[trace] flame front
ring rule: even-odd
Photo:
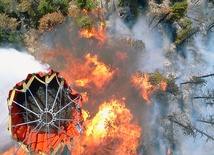
[[[98,56],[96,55],[95,54],[92,58],[90,54],[90,53],[85,56],[86,60],[85,64],[81,67],[85,74],[78,78],[78,80],[75,80],[75,85],[81,87],[88,87],[86,86],[90,83],[93,83],[97,86],[96,87],[100,88],[107,82],[111,79],[115,71],[110,71],[109,67],[107,66],[102,62],[98,61]]]
[[[79,144],[75,145],[72,153],[79,154],[90,155],[95,153],[104,155],[107,154],[115,155],[118,154],[135,154],[141,132],[141,128],[135,123],[130,123],[131,119],[132,119],[132,115],[129,110],[125,106],[125,104],[120,102],[117,100],[111,100],[111,102],[104,102],[99,108],[98,112],[92,119],[86,120],[86,130],[84,134],[80,139]]]
[[[149,104],[151,103],[150,97],[153,93],[154,91],[158,89],[164,91],[166,90],[167,83],[163,81],[159,82],[161,83],[157,85],[152,85],[150,81],[149,82],[150,75],[148,74],[139,74],[138,72],[132,76],[131,81],[133,84],[135,86],[141,89],[141,90],[140,94],[145,101]]]
[[[151,103],[151,99],[150,101],[149,97],[153,92],[155,88],[149,81],[149,75],[145,74],[144,74],[141,76],[139,76],[136,72],[136,74],[132,76],[132,80],[131,80],[133,84],[141,89],[141,93],[140,94],[144,100],[146,100],[147,103]]]
[[[89,38],[93,37],[97,39],[101,45],[102,44],[105,42],[105,41],[107,37],[106,35],[106,31],[105,24],[102,22],[100,22],[98,28],[93,27],[91,30],[86,29],[82,29],[79,33],[80,36],[85,38]]]

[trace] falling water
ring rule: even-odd
[[[3,48],[1,49],[0,50],[0,115],[0,134],[1,132],[0,139],[0,154],[9,148],[13,145],[13,142],[7,130],[8,120],[8,116],[7,99],[9,90],[10,90],[14,87],[16,83],[21,81],[27,77],[28,73],[32,73],[40,71],[44,71],[48,69],[48,65],[41,64],[39,61],[35,60],[35,58],[25,52],[21,52],[11,48]]]

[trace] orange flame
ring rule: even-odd
[[[85,38],[89,38],[93,37],[97,39],[101,45],[102,44],[105,42],[105,41],[107,37],[106,34],[105,24],[102,22],[100,22],[100,24],[98,28],[97,29],[93,27],[91,30],[86,29],[82,29],[79,33],[80,36]]]
[[[86,60],[86,63],[81,67],[79,67],[83,69],[82,70],[87,74],[82,75],[82,77],[79,77],[78,80],[75,80],[75,85],[81,87],[86,87],[89,83],[93,83],[97,86],[95,87],[101,88],[106,82],[110,80],[115,72],[116,71],[110,71],[109,67],[107,66],[102,62],[98,61],[98,56],[96,55],[92,57],[91,57],[90,53],[85,56]]]
[[[83,102],[86,103],[88,102],[88,93],[86,92],[81,92],[80,95],[81,93],[83,100],[84,98]]]
[[[169,149],[168,147],[167,154],[168,155],[172,154],[171,153],[170,147]]]
[[[127,154],[127,152],[135,152],[137,147],[139,138],[140,138],[141,128],[136,124],[131,124],[132,115],[129,110],[125,106],[125,104],[120,102],[117,100],[111,100],[111,102],[105,102],[101,105],[100,105],[98,113],[91,119],[86,121],[86,130],[84,134],[81,138],[79,142],[80,145],[75,145],[72,153],[76,154],[80,154],[89,155],[96,153],[97,154]]]
[[[134,85],[139,87],[140,89],[141,87],[141,93],[140,93],[143,99],[146,100],[147,103],[151,103],[151,99],[150,101],[149,97],[153,92],[155,88],[149,81],[149,75],[145,74],[144,74],[141,76],[140,76],[137,74],[136,74],[132,76],[132,82]]]
[[[85,14],[89,14],[89,11],[85,9],[84,9],[81,11]]]
[[[69,62],[62,67],[60,65],[58,70],[59,70],[63,68],[64,69],[60,71],[60,75],[64,77],[67,81],[69,84],[74,85],[78,87],[89,88],[93,87],[94,88],[99,88],[99,90],[112,79],[115,74],[118,70],[117,69],[111,70],[110,66],[106,65],[104,62],[100,61],[98,55],[93,55],[93,56],[89,53],[85,55],[85,60],[81,60],[81,59],[74,56],[67,50],[61,47],[57,47],[57,51],[53,50],[49,51],[51,52],[46,52],[46,55],[43,55],[43,59],[47,59],[59,57],[64,57],[66,62]],[[90,90],[93,91],[94,89]]]
[[[134,85],[135,86],[141,89],[141,90],[140,94],[145,101],[149,104],[151,103],[151,101],[149,97],[151,96],[149,95],[152,95],[155,90],[160,89],[163,91],[167,90],[166,89],[167,83],[163,81],[161,81],[161,83],[157,85],[152,85],[149,81],[150,76],[149,74],[145,74],[139,75],[141,74],[137,73],[136,74],[132,76],[131,81]]]
[[[164,91],[166,90],[167,84],[166,82],[162,81],[160,84],[161,90]]]

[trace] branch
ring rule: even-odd
[[[207,141],[210,139],[214,141],[214,138],[206,133],[200,130],[195,127],[194,128],[196,131],[197,132],[201,134],[203,136],[204,134],[207,138]]]
[[[181,123],[181,122],[178,121],[172,118],[172,116],[171,116],[169,117],[168,118],[168,119],[175,123],[176,124],[177,124],[183,128],[184,130],[184,134],[191,135],[194,137],[195,137],[197,133],[200,133],[203,137],[203,135],[207,137],[207,141],[210,139],[214,141],[214,138],[208,134],[197,128],[190,123],[186,123],[186,125]]]

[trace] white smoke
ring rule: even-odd
[[[151,30],[149,27],[149,25],[145,17],[140,17],[137,22],[133,27],[133,35],[134,39],[141,40],[142,40],[145,45],[145,48],[142,54],[142,58],[141,62],[139,66],[139,69],[150,72],[154,72],[154,71],[163,69],[164,65],[165,57],[164,55],[166,50],[169,49],[170,43],[170,41],[168,37],[166,36],[163,37],[161,33],[157,30],[155,29]]]
[[[214,57],[213,53],[214,33],[210,33],[208,39],[204,41],[204,37],[203,39],[198,33],[194,39],[194,47],[192,44],[186,45],[186,58],[183,58],[177,54],[172,55],[173,58],[170,60],[173,66],[171,67],[178,73],[174,73],[180,76],[179,82],[185,82],[184,80],[188,81],[191,75],[205,75],[213,72],[213,61]],[[166,51],[170,51],[172,41],[167,36],[156,29],[150,30],[146,21],[144,17],[141,17],[138,21],[133,27],[132,31],[134,39],[142,40],[145,44],[145,51],[142,52],[141,62],[139,65],[139,69],[144,71],[153,72],[157,70],[161,70],[166,67],[164,63],[166,59],[165,55]],[[172,153],[179,155],[185,155],[190,154],[195,155],[210,154],[214,154],[213,144],[212,140],[207,142],[206,143],[207,137],[202,136],[199,132],[195,138],[184,135],[183,134],[181,129],[179,132],[175,133],[175,136],[178,141],[176,145],[180,147],[177,151]],[[207,132],[207,123],[206,125],[194,122],[199,116],[191,113],[192,109],[189,109],[192,107],[188,107],[187,113],[191,119],[193,118],[192,122],[196,124],[196,127],[205,132]],[[197,107],[198,115],[213,115],[214,108],[205,108],[201,105]],[[160,135],[156,135],[159,146],[159,154],[166,154],[166,150],[165,150],[160,146],[165,145],[163,137],[159,131]],[[161,113],[159,108],[154,106],[154,113]],[[191,104],[192,101],[191,96],[192,94],[189,93],[190,100],[185,104]],[[152,126],[154,123],[154,119],[161,117],[153,114],[153,121]],[[209,81],[209,87],[214,83],[212,78],[212,83]],[[172,102],[174,109],[177,103]],[[170,72],[168,68],[164,70]],[[161,104],[159,103],[151,103],[154,104]],[[212,132],[208,134],[213,135]],[[197,102],[192,104],[198,104]],[[172,60],[175,62],[177,63],[173,63]],[[176,128],[181,128],[177,126]],[[179,109],[176,110],[179,111]],[[187,106],[191,105],[186,105]]]
[[[30,55],[25,52],[20,52],[14,49],[8,48],[0,49],[0,115],[0,146],[0,154],[3,150],[4,152],[5,147],[10,147],[12,142],[11,138],[8,133],[7,129],[8,121],[8,116],[7,99],[9,90],[11,90],[15,85],[17,83],[25,79],[29,73],[32,73],[40,71],[45,71],[49,68],[48,65],[44,65],[37,61],[34,57]]]
[[[132,33],[129,27],[125,24],[121,18],[119,18],[116,14],[112,14],[114,15],[111,15],[108,22],[107,23],[107,27],[109,27],[108,33],[110,34],[108,35],[112,35],[112,33],[115,37],[122,38],[122,37],[132,35]]]

